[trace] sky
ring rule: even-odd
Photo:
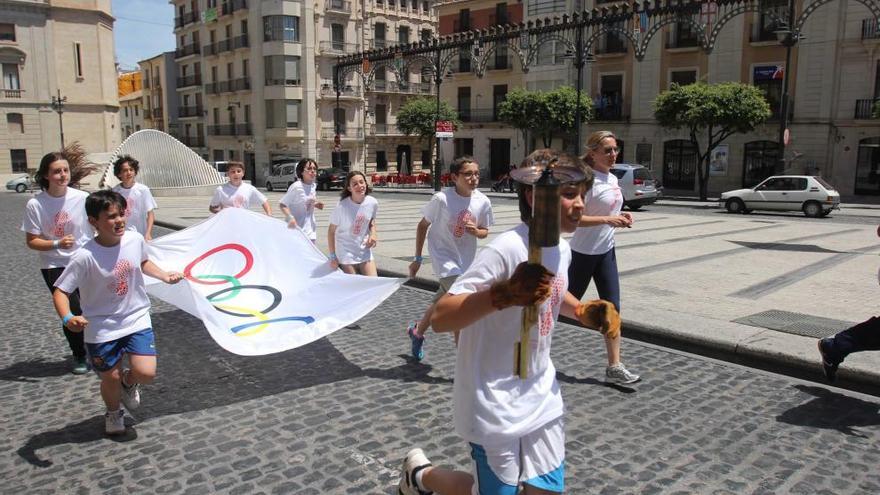
[[[137,68],[137,62],[175,48],[175,38],[173,33],[174,7],[166,0],[112,0],[112,13],[116,20],[114,27],[116,58],[122,69],[127,70],[133,70]]]

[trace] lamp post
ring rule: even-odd
[[[440,161],[440,147],[441,141],[440,137],[436,135],[436,126],[440,119],[440,92],[443,74],[442,73],[441,49],[439,47],[436,38],[434,42],[435,49],[434,54],[435,58],[434,67],[434,79],[436,90],[435,123],[436,156],[435,158],[433,180],[433,187],[436,192],[441,190],[440,176],[442,171]]]
[[[62,97],[59,88],[57,91],[57,96],[52,96],[52,100],[51,105],[54,111],[58,112],[60,133],[61,146],[62,150],[65,146],[64,142],[63,121],[62,116],[63,112],[63,108],[67,100],[67,97]]]
[[[582,70],[586,63],[592,59],[591,54],[584,54],[583,43],[583,26],[579,21],[575,27],[575,53],[571,54],[568,50],[563,57],[573,59],[573,65],[576,70],[576,102],[575,117],[576,137],[574,149],[575,154],[579,156],[581,148],[581,132],[582,118],[581,105],[582,79]]]
[[[786,49],[786,57],[783,75],[782,92],[780,104],[780,111],[778,137],[779,148],[780,152],[779,163],[779,169],[774,173],[784,173],[785,169],[785,152],[786,142],[785,135],[788,123],[789,105],[789,85],[792,48],[801,38],[800,34],[793,30],[795,13],[795,7],[794,0],[789,0],[788,13],[788,17],[787,21],[774,31],[779,41]]]
[[[338,168],[342,168],[340,163],[341,157],[341,122],[339,122],[340,96],[341,98],[342,85],[340,79],[339,68],[339,64],[334,66],[333,74],[334,82],[334,87],[336,94],[335,107],[333,119],[334,123],[334,144],[333,151],[331,156],[333,167]]]

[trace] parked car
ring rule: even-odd
[[[332,188],[342,188],[347,172],[338,168],[322,168],[317,171],[316,183],[317,182],[317,190],[328,190]]]
[[[624,206],[632,210],[637,210],[643,206],[651,204],[657,201],[660,196],[660,191],[650,170],[641,165],[633,164],[624,164],[618,163],[612,167],[611,172],[618,178],[618,182],[623,194],[624,200]]]
[[[296,163],[293,162],[289,163],[282,163],[275,166],[272,173],[267,177],[265,186],[267,191],[272,191],[277,189],[286,191],[290,185],[297,181],[297,177],[295,171],[296,167]]]
[[[807,217],[819,217],[828,215],[832,210],[839,208],[840,196],[834,187],[818,176],[806,176],[788,175],[769,177],[755,187],[735,190],[726,192],[721,195],[720,205],[725,208],[731,213],[748,213],[754,210],[796,211],[801,210]]]
[[[33,179],[30,175],[25,174],[10,180],[6,183],[6,190],[13,190],[19,193],[22,193],[35,188],[36,184]]]

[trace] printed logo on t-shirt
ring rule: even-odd
[[[70,222],[70,217],[67,211],[61,210],[54,215],[53,222],[53,236],[56,237],[61,238],[65,236],[67,224]]]
[[[232,199],[233,206],[237,208],[243,208],[245,204],[245,199],[244,197],[239,195],[235,195]]]
[[[115,292],[119,296],[124,296],[127,294],[129,287],[128,279],[132,272],[132,264],[127,260],[119,260],[115,265],[113,269],[113,273],[115,277],[115,282],[110,284],[109,288]]]
[[[124,212],[124,216],[127,221],[132,215],[134,211],[134,205],[138,197],[134,194],[131,194],[126,202],[126,207]]]
[[[452,227],[452,232],[455,238],[459,238],[463,236],[465,232],[465,225],[469,222],[474,220],[473,216],[468,209],[463,209],[457,216],[454,224]]]
[[[366,222],[366,218],[364,214],[359,212],[356,217],[353,223],[352,228],[352,234],[356,235],[360,235],[362,233],[364,226]]]
[[[311,214],[313,212],[315,203],[317,201],[313,198],[310,198],[306,200],[306,208],[307,214]]]
[[[622,208],[623,202],[623,196],[621,190],[619,186],[615,185],[612,189],[614,196],[614,201],[612,205],[612,211]]]
[[[548,300],[550,304],[545,304],[542,309],[539,320],[539,330],[541,336],[547,336],[550,332],[553,326],[553,309],[559,305],[561,301],[563,288],[565,284],[565,278],[561,275],[556,275],[551,282],[551,294]]]

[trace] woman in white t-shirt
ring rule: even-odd
[[[370,195],[371,189],[361,171],[352,171],[347,174],[341,198],[331,215],[328,236],[329,257],[332,268],[341,267],[345,273],[377,276],[377,269],[371,253],[377,242],[375,219],[378,207],[378,201]]]
[[[42,159],[36,174],[36,179],[42,190],[28,201],[21,229],[26,235],[26,247],[39,252],[41,273],[50,293],[54,290],[54,285],[76,251],[93,237],[93,231],[88,222],[85,207],[85,199],[89,194],[69,186],[71,178],[71,167],[65,154],[61,152],[47,153]],[[73,374],[83,374],[88,372],[83,335],[81,332],[72,332],[62,323],[63,331],[73,355],[74,362],[72,370]],[[70,294],[71,312],[75,315],[82,315],[78,290]]]
[[[212,213],[218,213],[221,209],[231,207],[248,209],[253,204],[260,204],[266,215],[272,217],[271,207],[266,197],[253,186],[251,184],[243,182],[245,172],[243,163],[239,162],[229,162],[227,166],[227,176],[229,180],[227,183],[217,187],[209,205],[209,211]]]
[[[611,171],[619,152],[615,135],[609,131],[596,131],[588,137],[586,154],[583,159],[594,171],[594,184],[584,197],[585,209],[571,242],[572,260],[569,270],[569,292],[579,299],[583,296],[591,280],[595,280],[599,298],[611,302],[620,312],[620,289],[614,239],[614,229],[631,227],[634,219],[630,213],[622,213],[623,197],[617,178]],[[608,357],[608,365],[606,369],[606,381],[621,384],[627,384],[637,382],[640,377],[628,371],[620,361],[620,338],[612,339],[606,337],[606,346]]]
[[[299,227],[309,238],[314,243],[316,239],[316,225],[314,209],[323,210],[324,204],[317,200],[316,189],[317,163],[312,159],[304,158],[296,165],[296,174],[299,180],[290,185],[287,191],[280,201],[279,205],[286,218],[289,228]]]
[[[154,222],[154,215],[153,210],[158,208],[149,188],[143,184],[136,182],[136,177],[139,171],[139,161],[129,155],[123,155],[114,162],[114,174],[121,182],[111,189],[126,198],[126,208],[125,215],[127,228],[137,231],[148,241],[152,240],[152,230]]]

